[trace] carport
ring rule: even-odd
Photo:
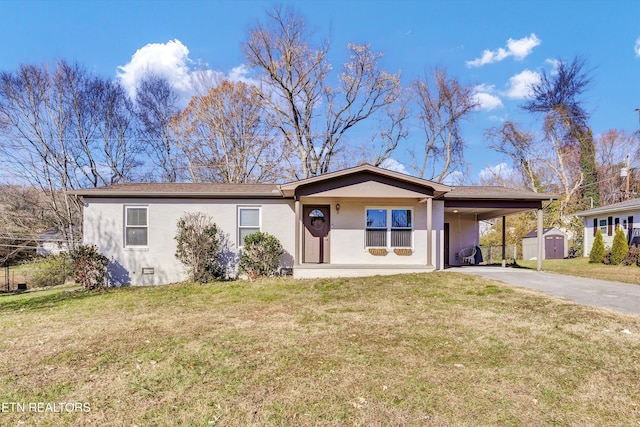
[[[461,249],[471,246],[477,246],[479,242],[479,222],[494,219],[501,219],[503,223],[502,246],[502,264],[506,264],[506,235],[507,217],[522,212],[535,210],[537,214],[537,269],[541,271],[544,250],[543,227],[543,219],[544,211],[556,197],[555,195],[495,186],[457,186],[443,196],[444,202],[444,239],[445,265],[452,266],[463,264],[455,257]]]

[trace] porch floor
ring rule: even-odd
[[[383,275],[391,275],[407,273],[420,273],[431,272],[435,270],[434,266],[426,265],[404,265],[382,264],[302,264],[293,266],[293,275],[296,279],[319,278],[360,277]]]

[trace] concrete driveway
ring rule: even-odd
[[[475,275],[503,282],[515,286],[539,290],[547,294],[567,299],[580,304],[617,310],[623,312],[640,315],[640,285],[622,283],[563,275],[541,271],[515,268],[507,268],[488,266],[464,266],[447,269],[449,271]]]

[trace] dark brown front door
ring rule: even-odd
[[[329,206],[303,206],[304,240],[304,250],[303,263],[329,263],[329,237],[330,227]]]
[[[561,236],[554,235],[550,236],[545,236],[545,259],[560,259],[564,258],[564,238]]]
[[[449,259],[449,237],[450,227],[449,223],[445,223],[444,226],[444,267],[446,268],[450,266]]]

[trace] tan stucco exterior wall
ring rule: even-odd
[[[274,235],[280,240],[286,253],[282,259],[283,266],[293,267],[294,239],[294,209],[292,200],[244,200],[190,199],[186,200],[172,199],[149,199],[141,198],[113,199],[85,198],[84,215],[84,244],[95,244],[100,251],[111,259],[110,271],[123,281],[133,285],[151,285],[164,284],[186,280],[184,266],[175,258],[177,222],[182,215],[188,212],[201,212],[211,216],[216,224],[223,230],[227,238],[230,269],[234,271],[238,253],[237,243],[238,217],[238,207],[245,206],[261,207],[261,231]],[[124,214],[125,206],[148,206],[148,246],[143,248],[124,248]],[[153,274],[142,274],[143,269],[153,269]]]
[[[461,261],[458,256],[459,252],[464,248],[471,246],[475,246],[479,244],[479,226],[474,215],[466,215],[459,213],[451,213],[446,216],[445,220],[449,225],[449,265],[454,266],[461,265]]]
[[[433,261],[427,259],[427,203],[420,203],[415,199],[387,199],[383,200],[372,198],[349,199],[333,198],[303,197],[300,205],[329,205],[331,210],[330,253],[330,263],[343,265],[354,264],[358,265],[375,264],[402,265],[431,265]],[[366,208],[404,208],[413,210],[413,250],[411,255],[397,255],[391,250],[385,256],[372,255],[365,246]],[[433,226],[435,237],[439,236],[443,226],[444,202],[433,202]],[[434,256],[437,262],[440,258],[436,249]],[[340,204],[340,211],[336,209],[336,204]],[[438,247],[439,241],[433,246]]]

